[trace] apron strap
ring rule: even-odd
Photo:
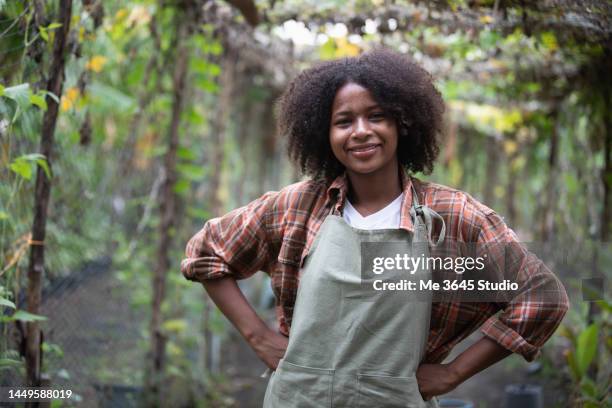
[[[434,210],[424,205],[419,204],[418,193],[413,183],[411,183],[413,203],[410,213],[414,221],[416,222],[416,217],[419,216],[423,219],[427,232],[428,241],[431,246],[436,247],[444,241],[446,227],[444,219]],[[437,240],[434,243],[432,235],[434,227],[434,219],[439,221],[441,224],[441,229]]]
[[[418,193],[414,187],[414,183],[411,183],[412,194],[413,198],[413,207],[417,208],[421,206],[419,204]]]
[[[336,196],[336,200],[331,201],[331,207],[329,212],[328,215],[333,215],[336,205],[337,201],[337,197]]]

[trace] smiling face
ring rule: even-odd
[[[341,87],[337,92],[333,102],[329,136],[332,150],[335,156],[345,167],[349,175],[370,175],[380,172],[396,172],[398,164],[397,153],[398,134],[395,120],[391,117],[381,108],[367,89],[355,83],[349,82]]]

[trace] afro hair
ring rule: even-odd
[[[299,167],[302,173],[316,179],[332,179],[344,172],[344,167],[333,154],[329,140],[329,134],[332,106],[337,91],[344,85],[351,82],[358,84],[369,90],[381,108],[396,121],[398,132],[398,162],[410,172],[430,173],[439,152],[438,137],[443,128],[444,102],[439,91],[435,88],[431,75],[417,64],[401,54],[385,49],[375,49],[355,57],[345,58],[319,63],[301,72],[288,86],[278,101],[278,131],[288,138],[288,155]]]

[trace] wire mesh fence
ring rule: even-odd
[[[43,334],[43,354],[42,371],[49,380],[49,386],[55,389],[72,390],[73,394],[68,405],[95,407],[124,407],[135,406],[141,387],[141,379],[146,351],[143,335],[136,323],[146,318],[130,307],[129,292],[113,275],[109,259],[105,259],[88,264],[77,274],[62,278],[54,282],[44,291],[41,312],[48,319],[41,323]],[[24,386],[24,376],[17,370],[5,370],[0,373],[0,385],[5,386]],[[11,330],[13,339],[19,340],[18,328],[14,326]]]

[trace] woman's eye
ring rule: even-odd
[[[371,119],[374,120],[381,120],[385,118],[385,117],[384,113],[380,112],[382,113],[375,113],[370,116]]]
[[[351,121],[347,119],[344,119],[336,121],[336,126],[345,127],[351,124]]]

